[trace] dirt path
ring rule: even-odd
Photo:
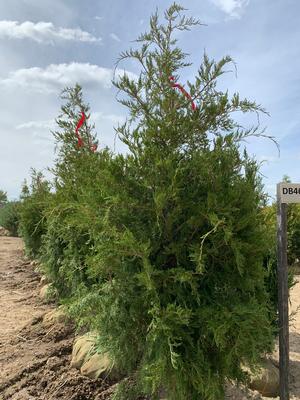
[[[32,270],[29,262],[23,261],[23,244],[21,239],[5,237],[0,237],[0,335],[0,383],[10,375],[11,371],[22,365],[26,364],[32,354],[22,353],[22,357],[15,357],[15,350],[11,344],[11,340],[23,339],[19,333],[25,325],[34,318],[42,315],[47,308],[42,304],[36,304],[36,288],[39,281],[39,275]],[[7,359],[7,354],[8,348],[10,353],[10,363]]]
[[[29,262],[24,260],[22,240],[17,238],[0,237],[0,400],[100,400],[109,399],[111,391],[108,383],[101,380],[93,381],[80,375],[78,371],[70,368],[70,359],[74,337],[74,330],[71,325],[61,324],[46,327],[42,322],[42,316],[54,306],[43,304],[38,295],[40,288],[40,277]]]
[[[300,275],[296,275],[296,284],[292,289],[290,293],[290,316],[291,320],[290,325],[290,395],[290,400],[300,400]],[[258,392],[242,390],[231,387],[227,399],[228,400],[278,400],[280,397],[273,398],[261,396]],[[278,366],[279,354],[278,345],[277,345],[272,358]]]
[[[70,358],[74,336],[74,330],[71,325],[61,324],[46,327],[42,322],[43,315],[54,306],[43,304],[38,295],[40,288],[40,275],[34,271],[34,266],[23,258],[23,244],[21,239],[0,236],[0,400],[101,400],[110,399],[112,391],[108,382],[100,380],[93,381],[79,375],[78,371],[70,368]],[[300,311],[296,314],[290,329],[290,369],[291,375],[290,384],[291,400],[300,400]],[[229,394],[228,400],[255,400],[264,399],[256,392],[244,392],[234,389]],[[300,306],[300,282],[291,290],[291,305],[290,310],[293,314]],[[278,357],[275,351],[274,358]]]
[[[31,263],[23,261],[23,247],[22,240],[17,238],[4,237],[0,237],[0,307],[1,311],[0,316],[0,345],[8,339],[12,337],[14,333],[24,326],[32,317],[36,316],[46,309],[43,305],[38,306],[34,304],[35,290],[36,284],[39,280],[39,276],[28,267]]]
[[[298,283],[292,288],[291,293],[291,301],[290,312],[295,314],[292,322],[290,325],[290,372],[291,376],[290,379],[290,383],[291,399],[300,400],[300,275],[297,275],[297,279]]]

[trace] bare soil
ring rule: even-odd
[[[114,388],[113,383],[99,379],[94,381],[80,375],[78,371],[70,368],[70,360],[74,335],[74,329],[72,325],[61,324],[45,327],[42,323],[43,315],[52,309],[54,305],[42,303],[38,295],[40,288],[40,274],[34,270],[34,265],[24,258],[22,239],[0,236],[0,400],[101,400],[110,399]],[[300,311],[295,316],[290,328],[290,396],[291,400],[300,400]],[[230,387],[227,393],[227,400],[264,399],[259,393]],[[291,313],[295,313],[300,306],[300,282],[291,290]],[[274,360],[278,359],[278,350],[274,354]]]
[[[0,237],[0,400],[94,400],[100,400],[109,399],[114,387],[110,383],[100,379],[93,381],[80,375],[78,371],[70,368],[70,359],[74,337],[74,328],[70,325],[57,324],[46,328],[42,323],[42,316],[54,306],[49,304],[43,304],[38,295],[40,288],[40,276],[34,269],[34,265],[24,259],[23,252],[23,244],[21,239],[8,237]]]
[[[289,384],[290,392],[290,400],[300,400],[300,280],[299,269],[296,277],[297,284],[291,289],[290,296],[290,347],[290,386]],[[279,399],[279,397],[273,398],[267,397],[263,397],[257,392],[244,390],[231,387],[228,392],[228,400],[259,400],[263,399],[266,400]],[[279,359],[278,345],[277,344],[272,358],[275,364],[279,365],[278,361]]]

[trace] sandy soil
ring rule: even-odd
[[[297,277],[298,282],[291,291],[291,305],[290,309],[292,313],[294,313],[293,321],[290,325],[290,361],[291,383],[290,382],[291,390],[291,399],[300,399],[300,274]]]
[[[38,295],[40,288],[40,277],[30,262],[25,260],[23,253],[23,244],[21,239],[0,236],[0,400],[99,400],[110,399],[114,386],[110,382],[99,380],[93,381],[81,376],[78,371],[70,368],[70,359],[74,337],[74,328],[70,325],[62,325],[58,324],[46,328],[42,323],[42,316],[54,306],[50,304],[43,304]],[[290,327],[290,396],[291,400],[300,400],[300,312],[297,312]],[[227,393],[227,400],[265,399],[255,392],[232,388]],[[300,282],[291,290],[291,313],[295,313],[300,306]],[[278,350],[274,354],[274,359],[278,359]]]
[[[300,275],[296,275],[296,285],[291,289],[290,296],[290,320],[291,318],[290,327],[290,400],[300,400]],[[254,400],[258,400],[262,399],[266,400],[279,399],[279,398],[262,397],[259,393],[250,391],[246,392],[238,389],[231,388],[228,395],[228,400],[244,400],[248,399]],[[278,351],[278,344],[272,358],[278,363],[279,356]]]
[[[74,328],[70,325],[63,325],[57,324],[51,327],[43,327],[42,318],[45,312],[49,311],[53,306],[43,304],[38,295],[40,288],[40,277],[29,262],[24,260],[22,240],[17,238],[0,237],[0,400],[100,400],[109,399],[112,389],[109,383],[101,380],[93,381],[80,375],[77,370],[70,368],[70,358],[74,336]]]

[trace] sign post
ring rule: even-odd
[[[289,320],[288,297],[288,276],[287,253],[287,203],[300,203],[300,184],[293,184],[284,182],[277,185],[277,239],[278,245],[277,249],[278,263],[277,267],[278,281],[278,300],[279,322],[279,357],[280,379],[280,400],[289,400]]]

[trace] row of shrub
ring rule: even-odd
[[[256,129],[244,130],[232,117],[233,112],[265,112],[261,107],[236,95],[231,96],[217,88],[217,81],[231,60],[228,56],[216,62],[205,56],[193,84],[189,82],[189,91],[197,106],[194,111],[188,99],[170,85],[171,74],[177,80],[179,71],[187,65],[186,56],[178,46],[173,34],[197,24],[195,20],[181,15],[182,8],[174,3],[165,13],[166,23],[161,25],[156,13],[150,20],[150,31],[139,38],[141,48],[123,53],[122,58],[133,58],[142,64],[142,71],[137,81],[125,75],[113,84],[126,96],[119,101],[130,109],[128,121],[116,129],[120,140],[127,146],[128,152],[122,155],[103,149],[93,153],[89,144],[96,141],[93,126],[89,124],[89,107],[84,103],[80,86],[65,89],[62,96],[64,103],[57,121],[57,130],[54,134],[58,148],[51,186],[39,173],[34,172],[31,187],[24,185],[19,208],[20,232],[25,242],[27,253],[41,261],[45,272],[54,284],[61,303],[65,303],[78,326],[99,333],[99,351],[107,351],[119,370],[131,379],[130,395],[134,400],[145,394],[157,399],[163,387],[166,397],[173,400],[199,399],[210,400],[223,399],[225,380],[244,381],[247,377],[240,364],[255,366],[263,353],[271,352],[276,332],[276,292],[275,221],[274,208],[266,206],[257,164],[241,147],[241,140],[252,134],[258,135]],[[88,117],[81,131],[84,146],[79,147],[74,133],[80,110]],[[122,385],[114,396],[129,399],[129,389]],[[290,251],[291,258],[298,258],[298,251]],[[298,249],[296,241],[290,244]]]
[[[17,201],[7,201],[1,206],[0,207],[0,227],[1,227],[7,230],[10,235],[14,236],[18,236],[19,222],[19,202]]]

